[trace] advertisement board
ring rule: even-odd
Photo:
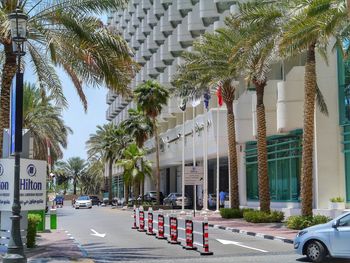
[[[20,172],[20,202],[22,211],[35,210],[41,210],[45,209],[46,205],[46,161],[42,161],[27,159],[21,159]],[[0,159],[0,211],[12,211],[14,185],[14,159]]]

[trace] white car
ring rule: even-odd
[[[89,196],[81,196],[76,200],[74,205],[75,209],[83,208],[87,208],[91,209],[92,207],[92,201]]]

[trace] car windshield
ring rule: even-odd
[[[89,200],[91,199],[87,196],[81,196],[76,200]]]
[[[182,197],[182,194],[180,193],[175,193],[174,195],[177,197]]]

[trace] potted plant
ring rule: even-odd
[[[333,197],[335,198],[331,198],[329,204],[329,209],[343,210],[345,209],[345,205],[344,198],[340,197]]]

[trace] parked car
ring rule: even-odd
[[[144,196],[144,201],[147,202],[155,203],[157,200],[157,192],[155,191],[148,191],[150,192],[146,192]],[[162,192],[160,192],[160,203],[163,204],[164,196]]]
[[[349,242],[350,238],[350,212],[342,215],[327,223],[314,226],[304,229],[298,233],[294,241],[294,248],[298,254],[307,256],[307,258],[313,262],[322,262],[326,256],[337,258],[350,258]]]
[[[92,201],[89,196],[79,196],[76,200],[74,205],[75,209],[83,208],[87,208],[91,209],[92,207]]]
[[[92,202],[93,207],[95,205],[99,206],[101,203],[101,201],[100,201],[98,196],[94,195],[91,195],[89,196]]]
[[[56,195],[54,202],[55,202],[57,207],[63,207],[64,201],[64,196],[62,195]]]
[[[165,205],[173,207],[171,208],[177,207],[181,207],[182,205],[182,194],[180,193],[170,193],[165,199],[164,197],[163,204]],[[184,199],[184,203],[185,207],[189,207],[191,204],[191,200],[189,197],[185,196]]]

